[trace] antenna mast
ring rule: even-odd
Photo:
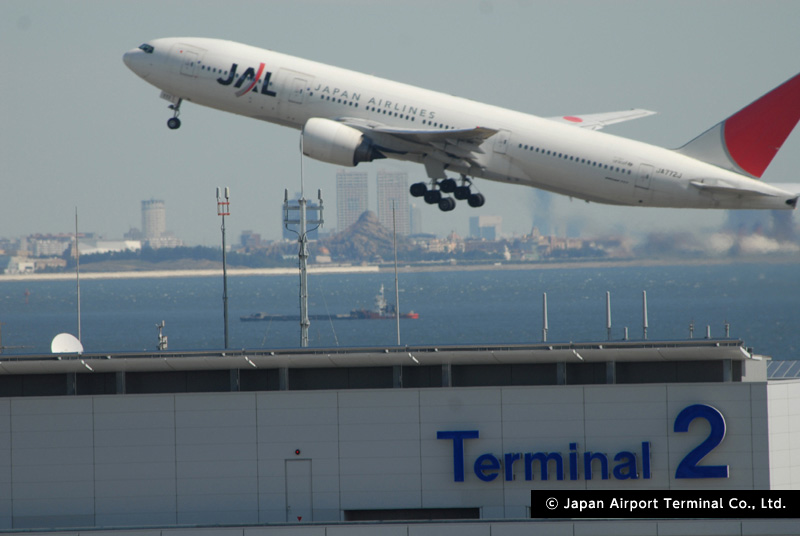
[[[307,201],[304,195],[303,160],[303,139],[301,133],[300,142],[300,173],[301,191],[297,206],[290,206],[288,198],[288,190],[285,190],[284,203],[284,227],[298,235],[299,251],[300,289],[299,297],[300,307],[301,347],[306,348],[308,344],[308,329],[310,325],[308,314],[308,279],[307,275],[308,243],[308,224],[315,225],[310,231],[317,229],[324,223],[323,216],[323,201],[321,195],[321,190],[318,190],[319,205],[317,218],[309,221],[307,217]],[[300,216],[295,219],[290,219],[290,211],[298,211]],[[290,224],[299,224],[299,231],[289,228]]]
[[[397,249],[397,240],[395,210],[395,202],[393,199],[392,204],[393,235],[394,263],[395,287],[395,315],[396,321],[397,345],[401,346],[400,331],[400,315],[399,292],[398,272]]]
[[[228,317],[227,277],[226,260],[226,245],[225,222],[225,216],[230,215],[229,203],[230,191],[229,187],[224,187],[224,202],[220,195],[220,188],[216,188],[217,208],[218,215],[222,218],[221,230],[222,236],[222,255],[223,277],[223,294],[224,338],[224,346],[226,350],[229,346]]]
[[[76,279],[77,301],[77,335],[78,341],[81,341],[81,300],[80,287],[79,264],[79,256],[80,258],[79,249],[78,226],[78,210],[75,206],[75,244],[76,266]]]

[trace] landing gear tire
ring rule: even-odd
[[[459,186],[454,189],[454,197],[459,200],[466,200],[470,197],[471,193],[469,186]]]
[[[437,190],[429,190],[424,193],[424,199],[427,204],[437,204],[442,200],[441,191]]]
[[[469,196],[468,201],[469,206],[475,208],[483,206],[485,202],[485,198],[481,193],[477,193]]]
[[[443,180],[439,183],[439,187],[442,192],[447,193],[453,193],[457,189],[457,185],[456,180],[451,178],[448,178]]]
[[[167,121],[167,125],[169,129],[174,130],[180,128],[181,122],[178,117],[180,114],[180,108],[183,99],[178,99],[176,103],[170,105],[168,108],[173,111],[173,117]]]
[[[410,190],[410,194],[414,197],[423,197],[426,193],[428,191],[427,186],[424,182],[418,182],[420,183],[415,183],[411,185]]]
[[[444,212],[452,211],[456,205],[455,199],[448,197],[441,199],[438,203],[439,209]]]

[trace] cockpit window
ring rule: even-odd
[[[151,54],[154,52],[154,47],[150,45],[145,43],[146,44],[143,44],[139,47],[138,48],[146,53]]]

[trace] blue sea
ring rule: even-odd
[[[627,326],[630,340],[643,339],[642,291],[647,291],[649,340],[688,340],[690,323],[695,324],[694,338],[704,338],[709,325],[712,338],[724,338],[726,322],[730,327],[730,337],[744,340],[755,352],[778,359],[800,359],[800,272],[794,263],[624,267],[416,272],[400,274],[400,310],[418,312],[419,320],[401,319],[400,332],[402,345],[508,344],[541,342],[542,338],[542,294],[547,292],[549,325],[548,342],[606,341],[606,291],[611,295],[612,339],[621,340]],[[157,324],[164,320],[170,350],[221,349],[224,345],[222,277],[188,277],[182,278],[81,280],[82,340],[86,352],[151,351],[157,348]],[[49,353],[51,339],[60,332],[77,333],[75,281],[0,281],[0,319],[4,354]],[[261,311],[276,314],[299,315],[299,276],[240,276],[228,278],[229,348],[291,348],[301,346],[298,321],[242,322],[239,317]],[[317,315],[345,314],[355,308],[372,308],[375,295],[384,284],[388,302],[394,302],[394,273],[309,275],[309,313]],[[309,332],[310,347],[391,346],[397,344],[395,320],[313,320]]]

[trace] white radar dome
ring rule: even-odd
[[[74,336],[68,333],[60,333],[51,341],[51,353],[55,354],[68,353],[74,353],[81,354],[84,350],[84,349],[80,341]]]

